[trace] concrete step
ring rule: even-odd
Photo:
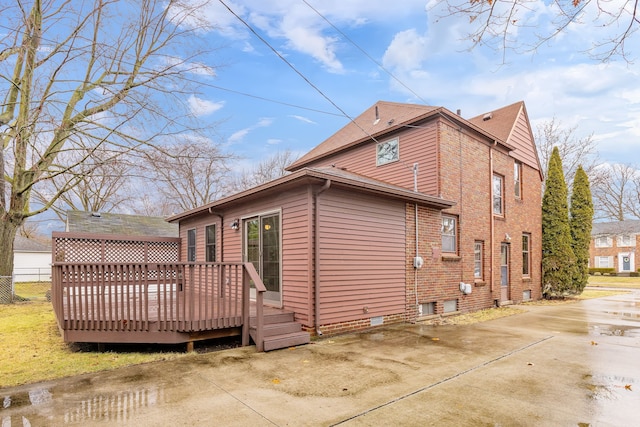
[[[308,344],[310,341],[310,334],[301,330],[300,332],[291,333],[266,337],[264,339],[264,351],[267,351]]]

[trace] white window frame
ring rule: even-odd
[[[457,247],[458,249],[457,240],[457,227],[458,221],[456,216],[443,214],[441,222],[441,236],[442,252],[451,253],[457,253]],[[444,223],[450,221],[452,221],[452,225]],[[453,248],[450,247],[453,245]]]
[[[522,248],[523,260],[522,271],[523,277],[530,277],[531,271],[531,234],[527,233],[522,233]],[[525,241],[527,242],[526,247],[525,246]],[[526,272],[525,269],[525,263],[526,265]],[[526,259],[526,264],[525,262]]]
[[[635,245],[635,235],[631,234],[623,234],[625,235],[621,235],[617,236],[617,246],[620,247],[634,247]]]
[[[497,174],[493,174],[492,183],[492,211],[494,215],[503,216],[505,211],[504,204],[504,176]]]
[[[514,194],[517,199],[522,199],[522,163],[515,160],[514,165]]]
[[[596,256],[595,258],[596,268],[614,268],[613,260],[613,256]],[[603,265],[603,261],[606,261],[606,265]]]
[[[483,241],[474,241],[474,278],[479,280],[483,279]]]
[[[382,141],[376,144],[376,165],[379,166],[394,162],[399,161],[399,138],[396,137],[388,140]]]
[[[595,237],[595,247],[598,248],[603,248],[612,247],[613,243],[613,239],[611,237],[607,236],[597,236],[599,237]]]

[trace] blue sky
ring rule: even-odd
[[[306,0],[313,8],[301,0],[228,0],[223,1],[314,85],[315,89],[293,70],[218,1],[214,1],[200,12],[216,29],[203,35],[215,49],[208,65],[216,67],[215,76],[206,79],[203,91],[190,99],[190,104],[201,119],[216,126],[213,133],[226,149],[244,157],[235,167],[242,169],[278,151],[289,150],[302,154],[321,142],[349,122],[340,110],[353,118],[378,100],[443,106],[468,118],[521,100],[525,101],[533,127],[555,117],[566,128],[577,126],[577,137],[594,134],[603,161],[634,163],[640,161],[640,72],[638,66],[619,60],[604,64],[583,53],[600,37],[606,37],[608,28],[595,29],[591,22],[598,19],[595,10],[585,9],[584,25],[572,25],[561,36],[542,46],[534,53],[508,51],[503,59],[503,52],[480,46],[471,51],[465,37],[471,29],[468,17],[442,18],[438,3],[428,4],[426,0],[403,0],[399,2],[384,0]],[[554,6],[532,2],[530,11],[518,17],[530,26],[529,32],[515,31],[509,35],[522,45],[532,42],[536,32],[549,26]],[[376,62],[394,75],[393,79]]]

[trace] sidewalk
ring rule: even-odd
[[[473,425],[528,426],[550,425],[637,426],[640,388],[640,291],[629,294],[554,306],[521,306],[527,313],[468,326],[398,325],[363,333],[323,339],[307,346],[257,354],[253,347],[232,349],[181,360],[144,365],[28,386],[0,390],[2,426],[81,425],[193,426],[208,425],[233,426],[312,426],[427,425],[450,426]]]

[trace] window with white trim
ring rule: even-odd
[[[483,241],[474,241],[474,279],[482,279],[483,277]]]
[[[609,256],[597,256],[599,257],[595,257],[596,264],[596,268],[613,268],[613,257]]]
[[[504,185],[504,179],[501,175],[493,174],[493,213],[496,215],[504,215],[503,191]]]
[[[612,247],[612,238],[608,236],[600,236],[595,238],[595,247],[598,248]]]
[[[522,235],[522,258],[523,256],[522,265],[522,272],[523,276],[529,276],[530,274],[531,257],[530,244],[530,234],[524,233]]]
[[[449,253],[457,253],[457,218],[453,216],[447,215],[442,215],[441,235],[442,237],[442,251]]]
[[[376,148],[376,165],[379,166],[389,163],[394,162],[399,160],[399,142],[398,138],[388,140],[377,143]]]
[[[522,163],[515,160],[514,165],[514,194],[517,199],[522,199]]]
[[[622,235],[618,236],[617,241],[617,246],[620,247],[631,247],[635,246],[635,237],[634,235],[626,234],[627,235]]]

